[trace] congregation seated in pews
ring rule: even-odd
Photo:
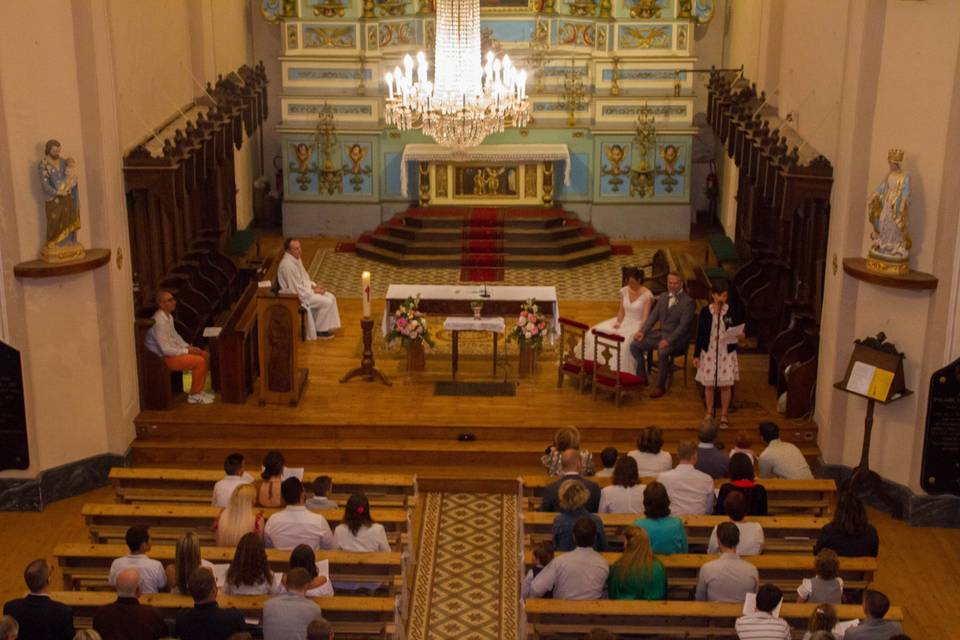
[[[91,589],[95,591],[58,592],[55,597],[85,614],[78,626],[90,625],[112,637],[160,638],[170,636],[169,622],[175,618],[172,632],[179,638],[222,638],[251,627],[249,617],[260,620],[264,639],[306,638],[308,624],[330,637],[331,629],[337,629],[338,637],[390,637],[394,628],[395,596],[403,589],[403,556],[391,550],[384,526],[374,520],[367,498],[359,493],[350,496],[341,514],[326,509],[330,520],[342,520],[332,529],[324,513],[308,511],[303,485],[295,475],[282,480],[279,489],[285,508],[279,511],[257,511],[257,490],[243,473],[242,457],[230,456],[225,463],[226,473],[217,493],[225,494],[232,488],[226,508],[207,507],[205,524],[180,531],[175,547],[151,547],[150,527],[139,523],[154,509],[165,512],[181,526],[188,520],[172,506],[103,505],[132,509],[127,516],[133,523],[123,534],[125,545],[58,545],[56,551],[64,588]],[[57,602],[49,598],[50,567],[41,559],[27,567],[28,585],[33,596],[9,603],[7,608],[26,632],[21,637],[73,637],[74,614],[66,607],[51,609]],[[216,540],[229,546],[203,547],[199,531],[215,520]],[[118,600],[103,599],[95,590],[115,588]],[[331,620],[318,627],[322,611],[335,611]],[[62,634],[45,632],[51,624],[59,624]],[[393,521],[407,523],[405,512],[399,511]],[[178,529],[160,526],[168,537]],[[183,597],[189,594],[195,601],[192,609]],[[42,616],[36,605],[50,603]],[[220,609],[218,600],[233,606]],[[321,495],[322,506],[332,505]],[[140,605],[141,598],[152,606]]]
[[[552,637],[550,624],[569,632],[572,617],[579,615],[595,624],[599,616],[609,614],[619,628],[631,627],[631,633],[642,633],[644,623],[650,633],[655,627],[643,617],[664,616],[669,583],[667,564],[671,556],[655,557],[645,530],[637,527],[632,529],[624,553],[614,557],[596,552],[597,528],[591,517],[580,517],[574,525],[575,547],[573,551],[554,555],[549,545],[538,545],[530,559],[534,565],[525,575],[522,584],[522,597],[527,601],[528,629],[534,631],[533,637]],[[704,562],[700,567],[695,592],[696,600],[733,605],[738,609],[724,611],[722,616],[739,638],[791,638],[790,624],[782,618],[772,615],[784,599],[780,586],[770,583],[762,584],[757,567],[736,555],[739,531],[733,524],[720,527],[721,557]],[[835,554],[825,553],[816,560],[816,576],[812,579],[803,578],[795,587],[800,601],[821,600],[809,614],[812,620],[833,619],[827,631],[839,632],[837,638],[856,622],[838,623],[836,615],[828,616],[835,604],[850,616],[852,607],[839,605],[843,584],[836,575],[840,565]],[[850,634],[844,637],[889,637],[900,631],[898,622],[883,622],[890,604],[880,592],[866,590],[863,597],[864,611],[863,629],[889,630],[891,635]],[[606,595],[612,600],[656,600],[657,610],[635,607],[636,621],[629,620],[631,607],[599,605]],[[676,608],[678,615],[707,611],[720,614],[715,608]],[[560,601],[561,608],[542,607],[544,596]],[[669,633],[682,636],[691,630],[681,627],[675,629],[671,626]],[[577,601],[598,601],[582,608]],[[548,622],[545,613],[554,614],[557,619]],[[742,616],[730,616],[742,608]],[[778,635],[769,635],[771,629],[777,629]],[[903,616],[894,612],[895,619]]]
[[[30,562],[24,573],[29,593],[26,597],[6,602],[0,628],[2,638],[70,640],[78,628],[77,638],[133,638],[147,640],[174,637],[189,640],[226,639],[239,632],[261,631],[264,640],[316,639],[331,640],[335,630],[339,638],[385,638],[393,635],[395,605],[394,598],[359,598],[347,596],[314,597],[309,590],[313,581],[307,569],[295,567],[288,570],[282,581],[283,589],[271,596],[221,596],[213,570],[203,566],[195,567],[184,582],[185,594],[145,594],[141,570],[130,565],[117,573],[115,581],[116,594],[86,592],[52,591],[50,583],[51,569],[43,559]]]
[[[877,564],[878,540],[861,501],[853,493],[840,492],[832,518],[766,515],[778,491],[791,486],[808,490],[815,481],[796,446],[780,441],[776,425],[764,422],[759,429],[768,449],[759,455],[762,479],[755,479],[754,461],[747,442],[728,455],[715,447],[716,426],[705,420],[698,432],[700,443],[679,443],[676,468],[662,451],[662,437],[655,427],[642,432],[637,451],[622,457],[605,449],[601,457],[604,470],[591,479],[584,472],[586,458],[575,435],[562,429],[542,462],[555,462],[556,474],[546,483],[525,477],[527,496],[543,492],[539,511],[524,513],[524,531],[532,550],[526,554],[521,589],[530,638],[576,637],[610,617],[610,627],[631,635],[652,633],[668,636],[708,635],[749,639],[792,638],[791,627],[830,634],[828,638],[891,638],[900,631],[901,613],[879,592],[869,589]],[[655,609],[637,603],[613,604],[625,600],[650,600]],[[832,502],[836,487],[829,481],[827,505]],[[640,478],[639,463],[656,478]],[[677,600],[694,599],[710,606],[686,604]],[[862,602],[862,609],[846,603]],[[807,555],[776,555],[785,552]]]

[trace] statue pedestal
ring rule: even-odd
[[[111,253],[109,249],[94,248],[85,251],[81,257],[66,261],[50,262],[41,259],[19,263],[14,266],[14,275],[19,278],[41,278],[67,275],[79,273],[95,269],[110,261]]]
[[[893,288],[913,290],[935,290],[938,284],[938,279],[931,274],[907,269],[905,273],[900,274],[879,272],[870,268],[868,258],[843,258],[843,268],[845,273],[857,279],[874,284]]]
[[[52,264],[57,264],[74,260],[81,259],[85,256],[85,249],[80,243],[77,242],[62,246],[56,245],[50,246],[46,246],[41,250],[40,259],[45,262]]]
[[[907,259],[897,261],[893,261],[878,257],[871,253],[866,260],[866,266],[868,270],[881,274],[898,276],[910,273],[909,262]]]

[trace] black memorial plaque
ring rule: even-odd
[[[29,461],[22,370],[20,355],[18,350],[0,341],[0,470],[9,469],[25,469],[29,467]]]
[[[930,494],[951,493],[960,495],[960,358],[946,367],[934,373],[930,381],[921,472],[921,487]]]

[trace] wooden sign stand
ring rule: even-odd
[[[299,402],[308,379],[308,369],[298,367],[298,351],[300,331],[299,298],[294,294],[275,294],[268,290],[260,290],[257,296],[258,344],[260,380],[259,401],[261,406],[268,404],[288,404],[295,407]]]
[[[842,381],[835,383],[835,388],[867,399],[867,405],[860,461],[852,476],[841,488],[862,495],[875,495],[886,503],[895,517],[900,517],[900,506],[883,486],[881,477],[869,468],[869,458],[875,406],[877,402],[886,405],[912,394],[905,386],[903,368],[904,354],[898,351],[893,343],[885,343],[886,337],[881,331],[877,336],[855,341],[854,350]],[[873,380],[866,391],[857,382],[866,382],[863,375],[873,370]],[[860,390],[851,389],[851,376],[855,377],[854,385]],[[882,381],[889,379],[889,387]]]

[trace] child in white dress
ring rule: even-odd
[[[711,288],[712,303],[703,309],[700,314],[693,362],[697,370],[696,381],[704,387],[705,392],[706,418],[714,418],[715,393],[718,386],[720,390],[721,410],[719,420],[722,430],[730,427],[727,415],[732,395],[732,387],[739,377],[736,341],[728,342],[724,337],[727,330],[740,324],[728,303],[728,288],[726,280],[717,280]]]

